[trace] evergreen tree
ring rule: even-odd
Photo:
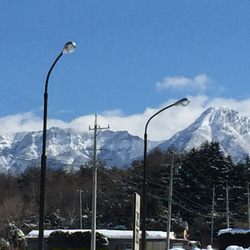
[[[215,185],[216,193],[216,208],[220,213],[221,217],[225,222],[225,190],[224,186],[229,177],[230,170],[232,166],[230,160],[224,157],[217,142],[206,142],[201,145],[199,149],[194,149],[194,148],[185,154],[181,170],[181,180],[179,193],[180,192],[185,195],[186,203],[185,209],[183,212],[183,216],[190,224],[190,226],[199,227],[199,225],[194,225],[196,216],[207,218],[210,222],[209,214],[211,214],[212,194],[212,189]]]

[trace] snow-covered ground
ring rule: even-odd
[[[233,246],[229,246],[225,249],[228,250],[250,250],[250,245],[249,248],[244,248],[240,246],[232,245]],[[169,249],[171,250],[184,250],[186,249],[178,247],[174,248],[176,247]],[[213,249],[210,245],[209,247],[208,245],[207,250],[213,250]],[[194,250],[200,250],[200,249],[201,248],[194,248]],[[201,249],[202,250],[203,250],[205,249]]]
[[[250,245],[248,248],[244,248],[240,246],[232,245],[233,246],[229,246],[225,249],[228,250],[242,250],[247,249],[245,250],[250,250]]]
[[[233,246],[229,246],[225,249],[228,250],[250,250],[250,245],[248,248],[244,248],[240,246],[232,245]],[[174,248],[169,249],[171,250],[185,250],[184,248],[178,247],[174,247]],[[208,250],[213,250],[213,249],[209,244],[206,249]],[[205,249],[195,248],[193,249],[196,250],[205,250]]]

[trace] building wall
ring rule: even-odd
[[[111,250],[132,250],[132,244],[133,246],[132,240],[128,239],[109,239],[109,247],[108,245],[106,249]],[[166,246],[166,241],[164,240],[147,240],[147,250],[153,250],[157,249],[158,250],[165,250]],[[37,250],[38,248],[38,239],[34,238],[35,239],[28,239],[27,242],[28,243],[27,250]],[[44,248],[47,249],[48,249],[48,247],[45,243]]]

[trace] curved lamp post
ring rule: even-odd
[[[62,51],[55,60],[49,70],[47,74],[46,83],[45,82],[44,102],[44,106],[43,127],[43,141],[42,148],[41,165],[40,186],[40,195],[39,216],[39,250],[43,250],[44,248],[44,218],[44,213],[45,193],[45,186],[46,166],[46,140],[47,120],[47,112],[48,92],[48,83],[51,72],[55,65],[62,55],[73,52],[76,46],[77,45],[73,42],[69,42],[64,45],[64,47]]]
[[[187,106],[189,103],[190,102],[188,98],[183,98],[176,102],[163,108],[150,117],[147,122],[145,126],[144,141],[144,158],[143,177],[143,192],[142,196],[143,201],[142,212],[142,250],[146,250],[146,223],[147,205],[147,191],[146,189],[147,185],[146,174],[147,154],[147,128],[151,120],[160,113],[169,108],[180,105],[185,106]]]

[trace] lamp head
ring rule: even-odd
[[[75,42],[74,42],[70,41],[72,42],[67,42],[64,46],[62,53],[65,54],[72,53],[74,50],[76,46]]]
[[[183,98],[181,102],[182,107],[183,106],[187,106],[190,102],[191,101],[187,98]]]
[[[175,103],[175,106],[179,105],[186,106],[190,103],[190,100],[188,98],[184,98],[180,100]]]

